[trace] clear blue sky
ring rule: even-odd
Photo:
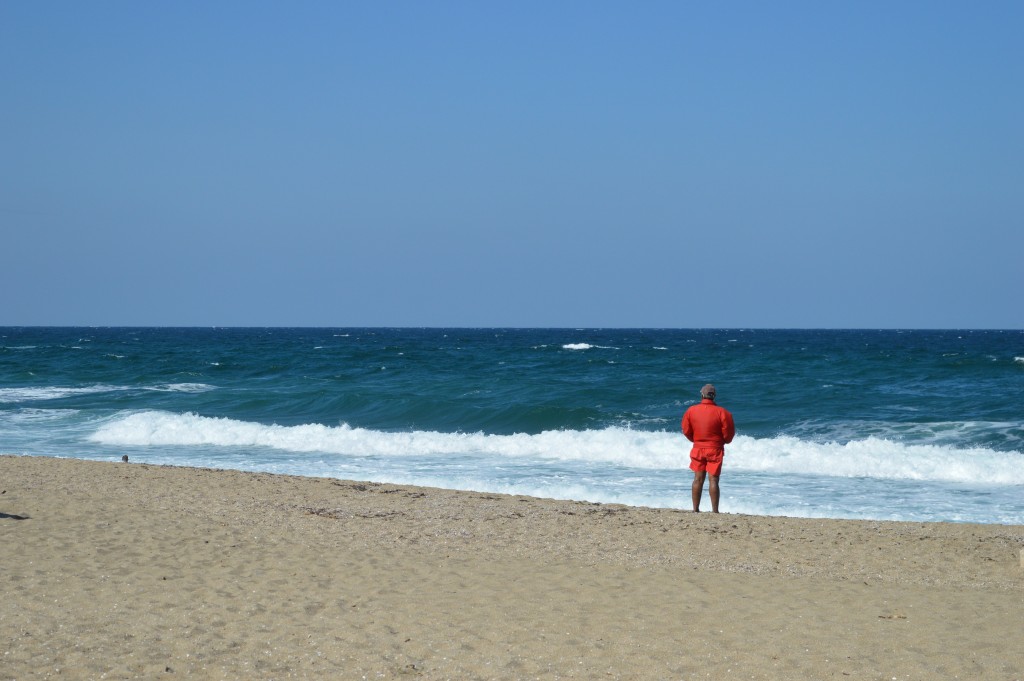
[[[1024,2],[788,2],[368,2],[104,2],[4,0],[0,5],[0,325],[172,325],[1024,328]]]

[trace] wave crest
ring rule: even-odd
[[[638,431],[617,427],[595,430],[561,430],[530,434],[445,433],[432,431],[386,432],[341,425],[310,424],[295,426],[269,425],[232,419],[153,411],[120,414],[102,425],[88,439],[107,446],[258,447],[297,453],[320,453],[351,457],[419,457],[458,456],[591,462],[605,466],[640,469],[680,470],[688,468],[689,443],[678,433],[662,431]],[[831,477],[888,479],[941,482],[978,482],[981,471],[989,484],[1024,485],[1024,461],[1020,452],[1000,452],[983,448],[958,449],[943,445],[910,445],[874,437],[844,443],[810,441],[790,436],[759,438],[740,436],[726,449],[728,470]]]

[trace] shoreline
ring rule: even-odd
[[[707,674],[723,678],[1024,678],[1024,603],[1024,526],[820,519],[705,513],[227,470],[3,454],[0,458],[0,536],[5,547],[0,567],[8,583],[0,610],[5,642],[0,655],[0,678],[302,678],[706,678]]]

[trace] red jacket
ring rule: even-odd
[[[724,450],[724,445],[731,442],[735,434],[735,429],[733,417],[729,411],[717,405],[711,399],[703,399],[701,403],[691,406],[684,414],[681,425],[683,434],[694,444],[694,449],[703,448]]]

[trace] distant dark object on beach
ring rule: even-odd
[[[129,458],[127,454],[124,454],[121,459],[123,463],[124,462],[128,462],[129,460]]]

